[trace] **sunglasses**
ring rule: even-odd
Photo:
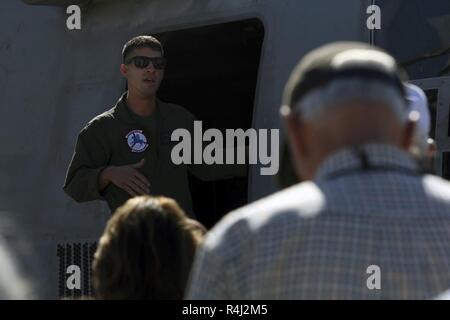
[[[134,63],[135,67],[142,69],[147,68],[151,62],[154,68],[157,69],[162,69],[165,67],[166,63],[166,59],[163,57],[153,57],[139,56],[135,56],[127,60],[125,64],[129,64],[132,62]]]

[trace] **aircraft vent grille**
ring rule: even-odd
[[[92,262],[97,246],[97,241],[91,241],[89,242],[65,243],[61,243],[57,245],[57,256],[59,261],[58,280],[58,290],[59,298],[66,299],[88,297],[93,297],[94,293],[92,285]],[[77,281],[74,277],[78,277],[82,278]]]

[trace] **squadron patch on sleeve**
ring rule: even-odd
[[[145,151],[149,145],[147,142],[147,138],[145,136],[142,132],[142,130],[133,130],[126,135],[126,139],[129,147],[130,147],[131,151],[134,152],[139,153]]]

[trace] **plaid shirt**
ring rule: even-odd
[[[450,287],[450,183],[436,176],[419,174],[416,164],[408,154],[392,146],[384,145],[366,145],[356,149],[343,150],[329,157],[320,167],[314,182],[304,182],[265,198],[228,215],[212,229],[196,256],[187,293],[187,299],[416,299],[433,298]]]

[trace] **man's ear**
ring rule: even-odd
[[[288,138],[289,144],[293,153],[295,157],[298,152],[305,154],[303,139],[302,129],[302,121],[301,116],[297,113],[286,110],[282,112],[282,116]]]
[[[302,178],[302,173],[300,169],[302,161],[307,154],[306,145],[304,139],[304,127],[302,119],[300,114],[293,112],[291,112],[290,108],[286,107],[287,109],[282,110],[281,114],[283,122],[284,122],[286,139],[288,144],[291,156],[291,159],[293,166],[298,178],[301,180]]]
[[[122,63],[120,66],[120,71],[123,77],[127,78],[127,72],[128,70],[126,65]]]

